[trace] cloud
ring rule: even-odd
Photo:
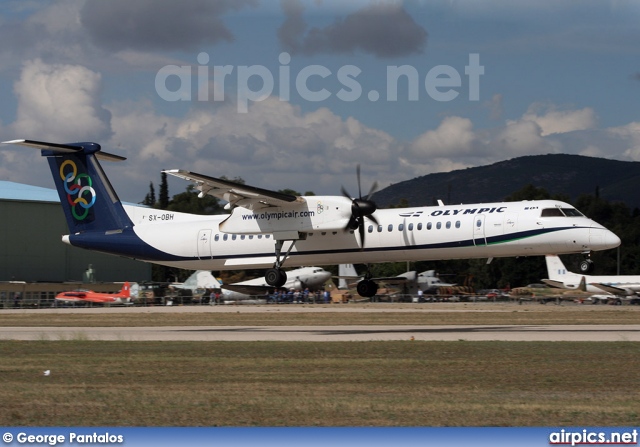
[[[0,21],[0,39],[3,43],[0,51],[10,54],[11,58],[3,58],[1,66],[12,66],[15,61],[38,57],[45,57],[59,61],[70,61],[77,60],[86,54],[84,50],[86,38],[82,35],[83,31],[77,19],[82,3],[72,0],[61,0],[53,3],[33,2],[22,2],[23,10],[16,12],[8,20]]]
[[[454,116],[444,118],[437,129],[425,132],[414,140],[410,147],[410,153],[415,157],[422,160],[441,157],[456,158],[462,155],[468,155],[471,151],[473,147],[473,143],[476,137],[473,130],[473,125],[470,119]]]
[[[527,112],[523,115],[522,120],[534,122],[540,126],[542,136],[569,132],[579,130],[584,130],[592,128],[596,125],[597,120],[594,110],[589,107],[577,110],[558,110],[552,106],[546,106],[536,103],[529,107]],[[544,111],[540,115],[539,111]]]
[[[291,188],[304,191],[321,189],[339,195],[340,184],[336,184],[336,176],[350,180],[355,177],[355,166],[363,163],[363,185],[368,172],[380,172],[380,176],[368,175],[369,181],[379,180],[383,183],[400,180],[395,167],[402,144],[384,132],[367,126],[353,118],[342,118],[325,107],[305,113],[298,107],[274,97],[250,104],[248,113],[238,114],[236,104],[230,102],[217,108],[194,108],[183,117],[170,117],[153,112],[150,107],[138,104],[121,103],[110,107],[114,136],[104,147],[123,146],[110,151],[128,156],[127,167],[119,168],[128,181],[138,183],[138,191],[145,191],[150,177],[140,178],[140,166],[144,166],[144,173],[158,172],[163,169],[180,168],[215,176],[242,177],[250,184],[271,189]],[[181,182],[178,187],[185,188],[187,184]],[[141,197],[128,199],[139,201]]]
[[[47,141],[80,141],[84,139],[107,139],[111,134],[110,123],[111,115],[100,103],[101,75],[79,65],[47,64],[37,58],[36,60],[25,62],[20,78],[14,85],[14,90],[18,100],[17,115],[16,120],[11,126],[12,131],[24,138],[35,139],[43,139]]]
[[[182,1],[166,0],[139,0],[135,1],[123,0],[88,0],[80,13],[80,19],[95,44],[110,51],[133,50],[141,51],[178,50],[193,50],[202,44],[213,44],[224,41],[229,42],[235,37],[222,21],[221,16],[231,11],[243,9],[248,6],[257,6],[258,0],[186,0]]]
[[[313,55],[323,53],[353,53],[359,50],[383,58],[398,57],[423,52],[427,42],[427,32],[423,27],[417,24],[400,3],[378,2],[372,3],[324,28],[313,27],[306,33],[308,26],[303,17],[303,6],[299,0],[283,0],[282,6],[286,19],[278,31],[278,37],[285,50],[293,54]]]

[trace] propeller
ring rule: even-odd
[[[358,198],[353,199],[343,186],[341,189],[343,196],[344,196],[352,201],[351,212],[351,216],[344,230],[358,230],[360,237],[361,245],[361,249],[363,249],[365,244],[365,217],[372,221],[377,225],[378,221],[373,215],[377,209],[376,205],[371,199],[377,188],[377,182],[374,182],[370,189],[368,194],[363,198],[362,196],[360,174],[360,165],[357,165]]]

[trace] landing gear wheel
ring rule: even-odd
[[[357,285],[357,292],[360,296],[368,298],[374,297],[378,289],[378,285],[374,281],[370,280],[361,280]]]
[[[287,276],[285,272],[279,269],[275,268],[270,268],[272,269],[268,269],[265,275],[265,280],[269,286],[278,288],[283,286],[287,280]]]
[[[590,259],[586,259],[581,262],[579,267],[581,272],[587,274],[587,273],[591,273],[594,269],[594,264],[592,260]]]

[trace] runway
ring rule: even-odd
[[[37,310],[5,309],[0,314],[6,316],[4,326],[0,326],[0,340],[62,340],[171,341],[304,341],[312,342],[377,341],[407,340],[411,341],[640,341],[640,324],[635,324],[636,318],[628,318],[621,324],[587,324],[584,317],[594,313],[626,314],[637,315],[640,311],[636,306],[591,306],[567,305],[550,307],[537,305],[522,306],[509,303],[480,304],[440,303],[435,305],[404,305],[384,304],[380,305],[220,306],[73,308],[41,309]],[[292,325],[213,325],[183,322],[178,325],[166,326],[166,319],[157,325],[143,325],[83,326],[82,320],[75,319],[64,325],[48,326],[47,314],[53,319],[69,314],[107,317],[102,324],[122,314],[135,314],[138,321],[154,314],[176,315],[181,314],[220,314],[273,313],[281,315],[307,313],[343,313],[401,313],[458,314],[490,312],[504,314],[553,314],[562,313],[575,316],[577,324],[541,324],[537,323],[505,324],[350,324],[296,326]],[[13,325],[11,315],[38,318],[38,324],[21,326]]]
[[[359,326],[350,325],[346,326],[261,326],[251,327],[227,326],[108,327],[0,327],[0,339],[9,340],[92,340],[141,341],[303,341],[309,342],[380,341],[402,340],[413,341],[577,341],[640,341],[640,325],[550,325],[538,326],[516,325],[448,325],[444,326],[366,325]]]

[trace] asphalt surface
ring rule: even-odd
[[[267,326],[245,327],[238,326],[128,327],[75,327],[71,328],[57,327],[6,327],[0,328],[0,339],[23,340],[65,340],[74,339],[136,341],[314,341],[318,342],[337,341],[435,340],[452,341],[460,340],[475,341],[499,340],[504,341],[640,341],[640,325],[559,325],[537,326],[503,325],[453,326],[376,325],[350,326]]]
[[[497,340],[504,341],[640,341],[640,324],[621,325],[367,325],[313,326],[167,326],[145,327],[0,327],[0,339],[23,340],[67,340],[72,339],[134,341],[314,341],[318,342],[337,341],[431,340],[454,341],[458,340],[477,341]],[[139,313],[172,312],[180,313],[225,312],[241,313],[248,312],[410,312],[513,312],[515,304],[479,306],[464,306],[459,304],[431,306],[395,306],[391,305],[354,307],[337,305],[327,306],[187,306],[168,309],[164,307],[146,308],[142,307],[122,308],[86,308],[35,310],[2,310],[3,314],[36,312],[67,313]],[[558,306],[558,311],[571,311],[566,307]]]

